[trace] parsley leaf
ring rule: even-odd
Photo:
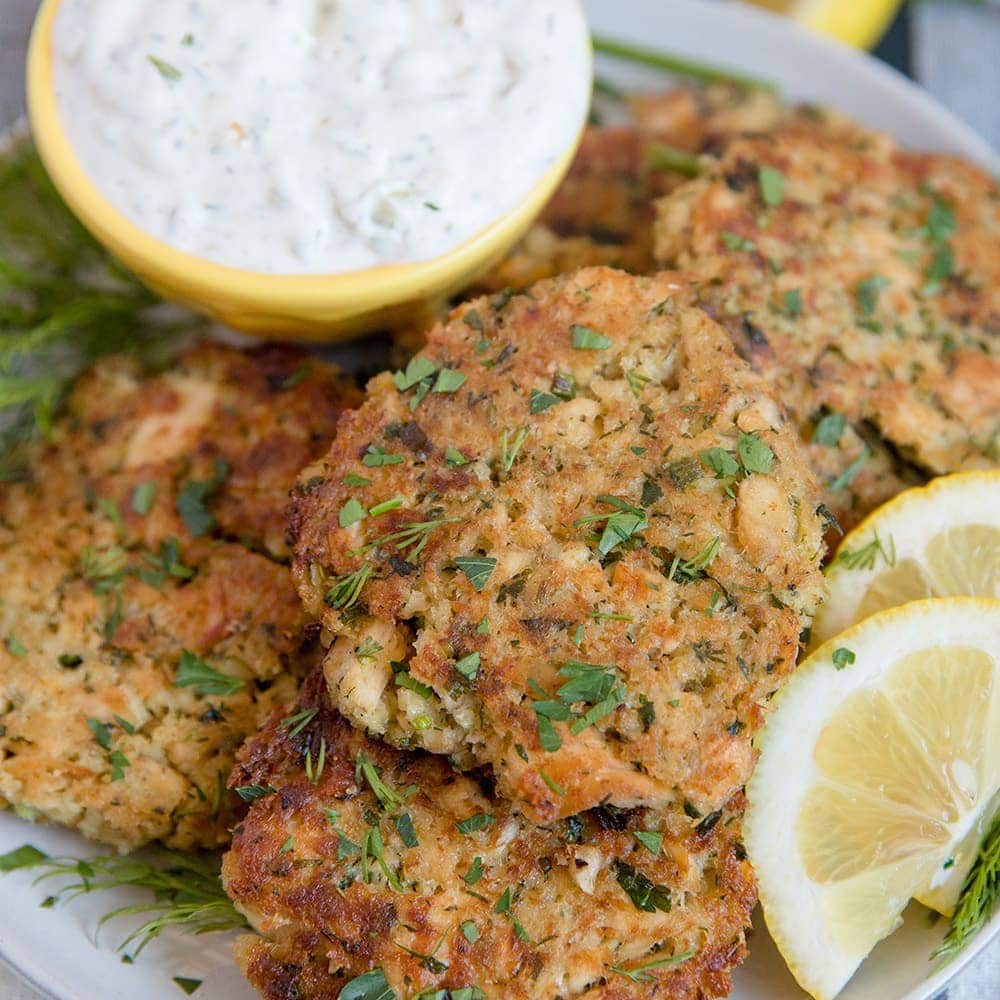
[[[147,56],[148,61],[154,66],[162,77],[167,80],[173,82],[182,78],[182,73],[173,65],[151,54]]]
[[[401,463],[405,461],[404,455],[390,453],[378,446],[370,444],[362,458],[362,464],[367,467],[376,467],[387,466]]]
[[[720,447],[712,447],[701,454],[702,461],[715,473],[717,479],[731,478],[739,474],[740,466],[733,455]]]
[[[663,833],[658,831],[653,831],[639,830],[634,832],[634,837],[654,855],[658,855],[662,846],[663,838]]]
[[[856,287],[855,294],[859,310],[864,317],[871,317],[876,311],[880,291],[891,283],[884,276],[876,274],[860,282]]]
[[[451,393],[456,391],[467,381],[467,375],[449,368],[442,368],[438,373],[437,378],[434,384],[432,391],[436,393]]]
[[[551,393],[533,389],[530,396],[530,410],[531,414],[538,414],[558,404],[563,401],[561,398]]]
[[[134,511],[141,516],[145,516],[149,514],[156,496],[157,486],[155,482],[148,481],[137,484],[132,492],[131,505]]]
[[[478,674],[481,664],[480,653],[477,651],[467,655],[456,661],[454,665],[456,670],[469,681],[474,681]]]
[[[657,911],[669,912],[671,907],[670,891],[668,887],[651,882],[645,875],[626,863],[616,860],[614,864],[615,875],[619,884],[632,901],[636,908],[644,912],[653,913]]]
[[[216,519],[206,506],[206,501],[216,485],[212,482],[196,481],[188,481],[180,490],[176,499],[176,508],[189,534],[195,538],[208,534],[216,525]]]
[[[842,414],[835,412],[828,412],[817,423],[812,435],[812,442],[818,444],[834,447],[838,445],[846,425],[846,417]]]
[[[481,592],[485,586],[497,565],[497,559],[492,557],[470,556],[461,556],[454,559],[455,564],[465,575],[476,592]]]
[[[339,523],[340,527],[348,527],[366,518],[369,514],[362,505],[354,498],[350,498],[341,508],[339,514]]]
[[[475,856],[469,870],[463,877],[463,881],[470,885],[476,884],[481,880],[484,870],[481,856]]]
[[[766,205],[773,207],[780,205],[784,198],[784,190],[785,178],[781,171],[769,166],[761,166],[758,170],[758,180],[761,196]]]
[[[377,968],[349,981],[342,989],[339,994],[338,1000],[397,1000],[397,994],[389,985],[382,968]]]
[[[395,820],[395,828],[401,839],[406,846],[411,848],[419,846],[419,842],[414,827],[411,816],[407,813],[404,813]]]
[[[726,248],[735,251],[756,252],[758,246],[752,241],[744,238],[732,232],[724,231],[719,235]]]
[[[485,830],[495,823],[495,817],[490,814],[481,812],[472,815],[461,821],[456,821],[456,829],[461,833],[465,835]]]
[[[747,473],[770,474],[774,457],[773,451],[756,433],[741,433],[738,440],[737,451],[741,462]]]
[[[571,325],[572,347],[579,350],[604,350],[612,346],[613,342],[610,338],[589,327],[579,324]]]
[[[856,661],[856,655],[853,651],[846,647],[839,647],[833,651],[832,658],[833,664],[837,670],[841,670],[852,664]]]

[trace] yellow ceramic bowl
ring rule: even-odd
[[[501,260],[532,224],[567,172],[583,132],[539,181],[519,206],[455,249],[428,261],[322,275],[272,275],[221,265],[173,248],[130,222],[105,199],[80,165],[60,122],[53,79],[52,28],[60,0],[43,0],[30,39],[27,70],[27,99],[30,123],[38,152],[60,194],[86,227],[121,262],[164,298],[179,302],[235,328],[259,335],[280,335],[314,341],[339,340],[370,330],[423,321],[443,298],[460,290]]]

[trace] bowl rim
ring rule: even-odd
[[[61,196],[87,229],[117,257],[125,259],[132,270],[184,292],[196,301],[224,299],[253,304],[254,309],[284,312],[291,301],[304,309],[341,309],[347,316],[385,309],[447,291],[450,285],[464,282],[491,255],[502,255],[539,214],[569,170],[587,127],[586,113],[569,147],[551,164],[514,208],[497,217],[485,228],[441,255],[422,261],[379,265],[355,270],[298,274],[275,274],[230,266],[181,250],[143,230],[115,208],[84,169],[62,125],[54,83],[53,26],[61,0],[42,0],[29,37],[26,79],[26,102],[31,132],[42,163]],[[588,79],[593,77],[594,55],[581,3],[580,10],[590,71]]]

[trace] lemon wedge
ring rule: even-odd
[[[844,538],[826,572],[829,597],[816,616],[811,633],[814,647],[875,612],[921,598],[955,596],[1000,597],[1000,470],[957,474],[933,480],[928,486],[906,491],[881,507]]]
[[[900,4],[901,0],[794,0],[750,0],[755,4],[792,17],[807,27],[851,45],[866,48],[874,46],[885,32]]]
[[[771,935],[801,987],[820,1000],[836,996],[875,944],[894,930],[911,896],[945,881],[993,803],[1000,780],[1000,600],[949,598],[914,602],[879,613],[844,632],[809,656],[778,696],[759,741],[761,758],[749,785],[744,841],[759,881],[761,902]]]

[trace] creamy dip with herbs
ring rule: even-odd
[[[272,273],[321,273],[430,259],[466,241],[523,200],[549,167],[568,149],[586,117],[590,91],[590,54],[585,19],[576,0],[62,0],[54,26],[55,87],[62,123],[83,167],[110,202],[139,227],[175,247],[223,264]]]

